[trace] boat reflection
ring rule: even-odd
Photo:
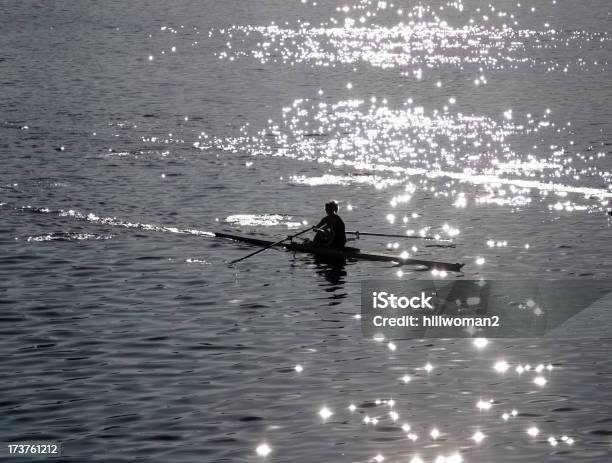
[[[321,276],[333,286],[326,288],[326,291],[334,292],[339,289],[343,289],[345,282],[345,277],[347,276],[346,265],[346,258],[325,258],[318,256],[313,257],[316,267],[316,273]],[[346,297],[346,293],[337,296],[341,298]]]
[[[317,275],[323,277],[326,283],[321,282],[320,286],[323,286],[326,292],[334,293],[344,288],[346,281],[346,277],[348,274],[346,270],[347,262],[351,260],[344,257],[336,256],[305,255],[299,253],[292,252],[294,261],[307,262],[313,266]],[[346,293],[335,294],[331,297],[334,299],[342,299],[346,297]]]

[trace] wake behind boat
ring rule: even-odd
[[[429,260],[417,259],[382,253],[377,253],[366,251],[353,247],[346,247],[338,248],[320,245],[310,242],[300,243],[283,240],[279,242],[263,239],[219,232],[213,234],[219,238],[229,239],[250,244],[264,248],[273,247],[278,247],[293,251],[308,253],[327,258],[365,260],[370,261],[393,262],[403,265],[418,265],[433,269],[459,272],[464,265],[463,263],[452,263]]]

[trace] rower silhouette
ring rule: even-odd
[[[338,205],[335,201],[331,201],[325,204],[325,208],[326,216],[322,218],[320,222],[315,227],[316,233],[313,242],[318,245],[328,246],[340,249],[344,247],[347,241],[345,230],[345,224],[338,214]]]

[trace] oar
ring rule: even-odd
[[[407,238],[420,239],[442,241],[452,241],[447,239],[438,239],[434,237],[430,236],[411,235],[391,234],[376,233],[368,232],[350,231],[346,231],[345,234],[352,234],[357,236],[357,238],[360,236],[375,236],[379,237],[402,238]]]
[[[244,260],[252,256],[262,252],[275,246],[282,244],[284,241],[292,239],[309,231],[315,227],[311,227],[301,231],[295,234],[287,236],[287,237],[277,242],[271,244],[258,250],[243,257],[232,261],[228,264],[232,265],[236,263]]]

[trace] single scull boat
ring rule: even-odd
[[[281,247],[289,250],[308,253],[323,257],[329,258],[356,259],[374,261],[394,262],[404,265],[418,265],[433,269],[459,272],[464,265],[463,263],[453,263],[407,258],[395,255],[368,252],[352,247],[336,248],[314,245],[311,243],[298,243],[290,241],[278,244],[277,247]],[[250,244],[252,245],[265,247],[273,245],[274,241],[231,234],[216,232],[215,236],[221,238],[229,239]]]

